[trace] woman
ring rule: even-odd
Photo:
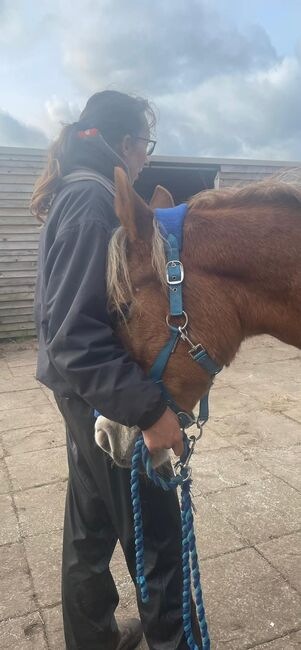
[[[148,448],[173,448],[178,456],[182,450],[182,437],[177,417],[167,407],[159,389],[131,358],[115,335],[106,302],[106,260],[108,243],[113,230],[119,224],[114,211],[113,167],[122,165],[133,184],[154,146],[149,136],[154,116],[147,101],[114,91],[103,91],[90,97],[77,123],[64,127],[59,138],[50,149],[48,167],[35,189],[32,200],[32,212],[41,218],[48,215],[41,235],[35,308],[39,344],[37,378],[54,391],[57,403],[66,423],[69,474],[64,529],[62,581],[64,628],[67,650],[129,650],[136,647],[144,631],[150,650],[186,649],[181,610],[182,585],[180,516],[176,494],[155,488],[148,479],[141,481],[141,498],[143,503],[146,571],[151,601],[144,606],[137,595],[141,623],[133,618],[117,627],[114,612],[118,603],[118,594],[109,569],[110,561],[118,538],[123,549],[130,574],[135,581],[135,560],[129,471],[112,465],[110,459],[94,442],[94,408],[110,419],[129,426],[139,425]]]

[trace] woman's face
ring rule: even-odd
[[[129,170],[130,178],[132,185],[142,170],[147,160],[147,147],[150,136],[149,127],[146,119],[144,117],[142,125],[137,137],[133,137],[130,135],[126,135],[122,141],[121,150],[121,156],[127,165]]]

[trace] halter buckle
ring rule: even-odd
[[[184,279],[184,268],[182,262],[178,260],[169,260],[166,264],[166,279],[169,286],[178,285],[182,283]],[[171,269],[178,270],[176,271],[180,270],[180,278],[178,279],[177,280],[176,275],[171,275],[171,280],[170,277],[170,273],[172,273]]]

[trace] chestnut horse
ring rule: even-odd
[[[230,364],[244,339],[258,334],[269,334],[301,349],[301,189],[299,184],[270,179],[243,187],[201,192],[190,199],[184,225],[181,259],[184,266],[183,301],[189,320],[187,330],[189,338],[195,343],[201,343],[215,362],[221,366]],[[120,312],[127,306],[127,316],[119,320],[118,334],[137,362],[147,371],[169,337],[169,330],[166,322],[169,306],[165,270],[164,243],[154,216],[154,207],[173,207],[172,196],[163,188],[158,187],[149,206],[135,193],[122,169],[115,168],[116,195],[115,207],[121,226],[113,235],[109,249],[107,282],[110,310]],[[191,411],[210,387],[211,376],[188,356],[188,342],[180,340],[169,361],[163,377],[164,382],[175,401],[184,411]],[[174,324],[180,324],[180,319],[175,319]]]

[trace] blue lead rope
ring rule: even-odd
[[[144,568],[144,549],[141,506],[139,488],[139,468],[141,461],[148,476],[156,485],[166,490],[175,489],[181,485],[182,551],[183,583],[183,624],[187,642],[190,650],[198,650],[198,646],[193,637],[191,615],[191,572],[194,588],[198,621],[201,633],[203,650],[210,650],[210,641],[207,626],[202,593],[200,576],[194,531],[192,505],[190,491],[191,486],[190,471],[185,465],[185,461],[190,451],[188,439],[184,433],[184,460],[181,459],[181,469],[179,474],[167,481],[158,475],[152,467],[150,455],[144,443],[143,435],[141,433],[136,442],[132,458],[131,479],[131,490],[134,520],[136,559],[136,581],[140,588],[142,603],[148,602],[149,597]]]

